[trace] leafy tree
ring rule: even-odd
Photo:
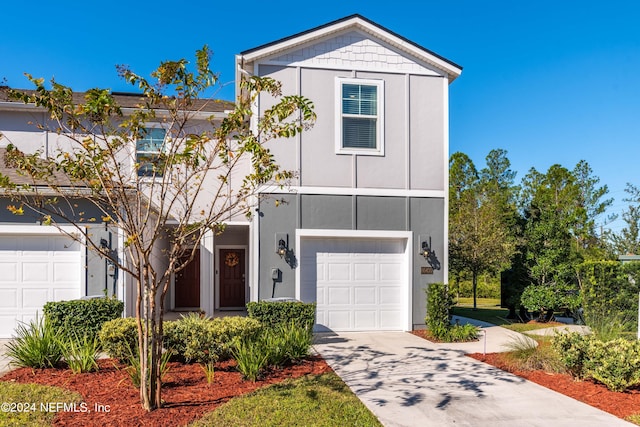
[[[640,254],[640,189],[628,182],[625,191],[628,195],[624,200],[630,204],[622,214],[622,218],[627,225],[617,233],[612,233],[609,238],[612,248],[616,255],[633,254]]]
[[[24,154],[15,146],[8,146],[5,161],[28,180],[30,184],[18,184],[6,176],[0,176],[0,186],[15,202],[9,208],[16,214],[32,214],[46,224],[58,227],[72,223],[76,231],[71,237],[106,256],[131,278],[137,289],[136,311],[141,373],[140,395],[143,408],[152,410],[161,406],[161,368],[164,302],[172,274],[181,270],[194,256],[195,250],[206,232],[224,230],[224,222],[237,215],[248,214],[260,186],[271,183],[286,184],[293,172],[281,170],[265,145],[267,141],[295,135],[313,124],[315,117],[312,102],[300,96],[282,96],[280,84],[271,79],[254,77],[241,81],[244,95],[225,118],[202,117],[201,108],[208,92],[216,87],[217,79],[210,69],[210,51],[206,46],[197,52],[194,70],[185,59],[162,62],[148,80],[125,67],[118,67],[119,75],[142,92],[140,104],[127,115],[108,90],[91,89],[79,103],[72,89],[52,80],[50,89],[45,88],[44,80],[29,77],[36,89],[28,92],[12,92],[13,98],[45,108],[50,117],[38,127],[62,135],[65,143],[53,153]],[[84,226],[92,222],[104,222],[118,227],[125,236],[124,258],[102,251]],[[136,162],[134,140],[148,135],[150,123],[160,123],[168,131],[159,153]],[[260,118],[252,117],[252,105],[261,91],[270,94],[276,101]],[[78,200],[88,201],[99,214],[91,217],[76,208]],[[158,249],[162,254],[162,262],[158,262]]]
[[[488,167],[478,175],[472,161],[464,153],[453,153],[450,162],[450,208],[449,231],[450,265],[452,273],[458,275],[465,271],[471,274],[475,309],[477,305],[477,281],[480,274],[487,272],[496,273],[507,266],[515,250],[515,240],[513,232],[511,215],[515,212],[515,205],[511,194],[513,175],[509,169],[509,162],[503,150],[493,150],[487,158]]]
[[[546,173],[542,174],[532,168],[522,181],[522,206],[526,223],[524,229],[526,263],[532,285],[537,287],[535,292],[539,295],[556,295],[556,306],[547,308],[558,308],[557,304],[566,304],[569,299],[565,295],[571,295],[571,289],[577,289],[575,268],[579,263],[603,247],[595,231],[595,220],[612,201],[602,199],[607,192],[606,186],[598,187],[599,178],[592,176],[592,170],[586,162],[581,161],[572,172],[560,165],[552,165]],[[543,292],[539,287],[548,287],[553,288]]]

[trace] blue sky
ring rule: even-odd
[[[585,0],[492,1],[462,0],[454,2],[433,1],[327,0],[315,4],[296,1],[267,2],[250,0],[239,3],[200,1],[174,2],[141,0],[134,2],[85,2],[36,0],[28,3],[12,2],[3,3],[3,35],[0,41],[0,75],[11,87],[28,88],[23,72],[55,80],[79,90],[102,86],[119,92],[132,90],[116,76],[114,64],[128,64],[136,73],[147,74],[163,59],[193,58],[194,51],[207,43],[214,52],[213,69],[221,73],[221,82],[233,81],[234,54],[354,13],[358,13],[465,67],[461,77],[450,86],[450,152],[465,151],[480,168],[487,153],[494,148],[505,148],[520,180],[532,166],[542,172],[556,162],[570,169],[581,159],[587,160],[615,200],[611,213],[622,211],[625,182],[640,184],[637,170],[640,148],[640,3],[628,0],[595,1]],[[222,98],[233,99],[231,84],[219,93]],[[620,219],[609,226],[617,230],[623,223]]]

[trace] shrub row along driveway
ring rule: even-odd
[[[461,344],[434,344],[408,333],[378,332],[374,333],[344,333],[318,336],[314,347],[336,372],[385,426],[490,426],[495,427],[521,425],[547,427],[551,425],[611,426],[630,426],[633,425],[612,415],[493,367],[464,356],[468,352],[478,351],[479,343]],[[490,340],[493,334],[491,330],[488,334]],[[470,350],[464,346],[474,346]]]

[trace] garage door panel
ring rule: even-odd
[[[20,322],[29,323],[48,301],[55,301],[75,299],[81,297],[83,267],[82,269],[82,246],[63,235],[31,233],[27,230],[26,235],[0,234],[0,312],[0,338],[8,338],[14,335],[16,325]]]
[[[377,291],[376,287],[370,286],[372,287],[366,286],[359,286],[354,289],[354,305],[362,305],[377,304]]]
[[[330,262],[326,265],[328,265],[328,275],[327,279],[329,282],[340,281],[346,281],[350,280],[350,265],[346,263],[336,263]]]
[[[348,330],[353,329],[351,322],[351,310],[328,310],[327,322],[325,325],[329,326],[330,329],[337,330]]]
[[[351,293],[349,288],[343,287],[328,287],[327,290],[327,299],[326,304],[331,306],[338,305],[351,305]]]
[[[22,277],[21,281],[24,283],[37,283],[42,282],[46,283],[50,282],[49,273],[49,263],[45,262],[24,262],[22,265]]]
[[[10,313],[6,315],[0,315],[0,337],[11,337],[14,333],[15,328],[17,325],[17,320],[15,314],[11,315]]]
[[[359,263],[357,262],[353,264],[354,269],[354,273],[353,277],[354,281],[375,281],[377,278],[377,265],[374,263]]]
[[[58,263],[54,264],[53,269],[53,280],[56,282],[78,282],[80,279],[80,270],[74,267],[78,264],[77,263],[71,262],[67,262],[63,263]]]
[[[401,304],[402,300],[402,296],[397,287],[388,287],[382,286],[378,288],[379,292],[380,298],[379,300],[380,304],[391,305],[391,304],[396,305]]]
[[[384,310],[380,310],[380,329],[386,329],[390,330],[397,329],[401,329],[402,327],[401,317],[402,313],[400,310],[389,310],[391,311]]]
[[[18,305],[18,294],[17,289],[0,289],[0,308],[7,308],[16,309]]]
[[[48,288],[23,288],[22,293],[22,308],[30,308],[37,309],[42,307],[50,298]]]
[[[379,277],[381,281],[398,281],[402,280],[403,276],[403,265],[400,261],[396,263],[380,263],[379,266],[380,277]]]
[[[373,330],[378,329],[376,323],[377,314],[376,310],[371,310],[367,311],[363,310],[359,310],[354,313],[354,324],[352,328],[358,330]]]
[[[0,271],[2,272],[0,275],[0,282],[12,282],[18,279],[18,262],[2,262],[0,265]],[[0,253],[0,257],[3,255]]]
[[[380,330],[403,330],[408,308],[404,306],[408,288],[407,278],[408,261],[405,253],[406,239],[362,238],[307,238],[301,242],[301,297],[309,293],[309,287],[315,288],[317,307],[317,330],[351,331]]]

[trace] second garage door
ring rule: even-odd
[[[406,320],[408,287],[406,256],[406,239],[348,238],[305,238],[301,243],[302,247],[300,296],[303,301],[317,301],[317,330],[350,331],[395,330],[404,330]]]
[[[82,253],[80,244],[63,235],[55,233],[38,233],[43,227],[23,227],[25,234],[0,234],[0,338],[8,338],[14,334],[15,328],[20,322],[29,323],[39,311],[42,316],[42,306],[49,301],[58,301],[80,298],[82,291]]]

